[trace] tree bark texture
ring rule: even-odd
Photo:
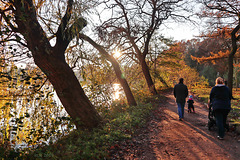
[[[100,123],[101,122],[101,118],[96,111],[94,107],[91,103],[88,98],[85,94],[79,82],[74,73],[67,63],[63,61],[57,57],[51,56],[52,55],[49,56],[45,54],[45,56],[41,55],[42,56],[35,56],[34,58],[35,62],[40,69],[46,74],[49,80],[53,86],[58,96],[66,110],[73,120],[77,127],[78,128],[87,128],[89,129],[97,127]]]
[[[140,62],[142,69],[144,75],[149,89],[150,91],[153,95],[157,95],[157,91],[153,82],[152,78],[150,74],[149,68],[145,60],[141,60]]]

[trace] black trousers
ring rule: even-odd
[[[216,109],[218,110],[214,110],[214,114],[216,119],[216,122],[218,130],[217,131],[219,136],[223,138],[225,135],[225,127],[227,126],[226,122],[227,120],[227,116],[230,110],[226,109]]]

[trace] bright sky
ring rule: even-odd
[[[168,26],[168,29],[164,27],[164,29],[162,29],[161,33],[165,36],[167,37],[165,38],[173,38],[175,40],[179,40],[177,41],[184,40],[189,40],[193,38],[195,37],[193,36],[198,36],[200,33],[199,28],[185,24],[173,24]],[[171,26],[173,27],[170,27]]]
[[[193,38],[195,37],[193,36],[199,36],[200,32],[199,30],[200,26],[199,27],[199,28],[195,26],[194,28],[193,24],[189,24],[190,22],[181,23],[177,24],[179,22],[174,22],[170,17],[169,19],[164,21],[162,25],[161,23],[160,29],[161,33],[162,34],[168,38],[174,38],[174,40],[179,40],[177,41],[184,40],[189,40]],[[111,17],[111,14],[107,11],[99,9],[103,12],[102,13],[103,17],[101,17],[103,21]],[[194,3],[195,11],[199,10],[201,5],[199,4],[197,5],[194,1],[191,3]],[[195,18],[194,21],[198,21],[198,23],[200,23],[199,21],[200,20]],[[190,18],[193,20],[193,17]],[[102,8],[101,6],[98,7]]]
[[[168,20],[164,21],[160,29],[162,29],[161,33],[168,38],[172,37],[175,40],[179,40],[177,41],[184,40],[189,40],[195,38],[195,36],[199,36],[201,32],[202,29],[203,31],[203,26],[205,26],[205,23],[197,16],[193,13],[192,12],[190,17],[188,17],[190,13],[184,12],[181,14],[184,15],[191,19],[192,22],[188,21],[183,22],[172,20],[174,19],[169,18]],[[197,13],[198,12],[201,12],[202,5],[197,3],[193,1],[188,5],[195,8],[191,8]],[[178,14],[182,13],[180,12],[176,13]]]

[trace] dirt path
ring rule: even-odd
[[[192,113],[187,113],[187,108],[185,105],[185,117],[183,121],[178,121],[177,107],[175,101],[175,99],[172,94],[168,93],[166,96],[168,100],[156,110],[154,112],[150,120],[145,128],[141,130],[139,134],[130,141],[124,141],[120,146],[118,150],[111,159],[146,160],[240,160],[240,143],[239,136],[232,132],[227,132],[224,140],[218,140],[216,137],[217,135],[215,131],[208,131],[206,126],[208,119],[208,109],[201,103],[195,100],[195,108],[196,114]]]

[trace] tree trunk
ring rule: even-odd
[[[32,1],[17,1],[13,1],[15,8],[14,13],[16,18],[15,20],[18,28],[14,29],[16,32],[21,33],[26,41],[28,49],[31,51],[36,65],[44,72],[56,91],[59,98],[67,112],[73,120],[76,125],[77,129],[84,128],[91,129],[101,125],[102,119],[97,112],[85,94],[79,82],[74,73],[65,60],[65,51],[68,45],[75,35],[74,28],[77,28],[79,32],[86,24],[85,20],[81,18],[70,26],[67,25],[71,15],[73,0],[69,0],[68,3],[67,10],[59,26],[58,30],[56,34],[56,43],[54,47],[51,46],[46,34],[43,30],[37,19],[36,12],[35,8]],[[77,22],[81,20],[81,23]]]
[[[233,59],[234,55],[232,53],[229,55],[228,62],[228,82],[227,83],[230,90],[231,91],[232,91],[233,85]]]
[[[56,91],[57,94],[67,112],[73,120],[76,125],[78,129],[83,128],[91,129],[97,127],[101,123],[102,119],[98,114],[86,95],[85,94],[79,82],[74,73],[67,63],[58,57],[46,55],[34,56],[34,60],[36,64],[46,75]]]
[[[235,54],[237,50],[237,43],[238,37],[236,37],[236,34],[240,28],[240,25],[237,25],[231,33],[232,46],[232,50],[229,56],[228,63],[228,86],[231,92],[232,92],[233,84],[233,59]]]
[[[158,94],[156,90],[155,85],[153,81],[150,73],[149,68],[145,60],[146,56],[148,52],[148,43],[149,45],[151,35],[150,34],[146,43],[145,41],[145,49],[143,53],[140,50],[134,41],[134,39],[130,37],[131,44],[132,44],[137,54],[137,57],[138,59],[143,73],[148,86],[149,90],[152,95],[156,95]]]
[[[151,77],[150,73],[149,68],[145,60],[144,59],[140,61],[140,62],[142,69],[144,75],[147,82],[148,87],[150,91],[153,95],[157,95],[157,92],[154,84]]]
[[[127,100],[129,105],[136,106],[137,104],[132,93],[128,84],[125,78],[122,73],[118,63],[115,59],[111,59],[113,60],[111,61],[117,77],[120,83],[123,88],[126,95]]]

